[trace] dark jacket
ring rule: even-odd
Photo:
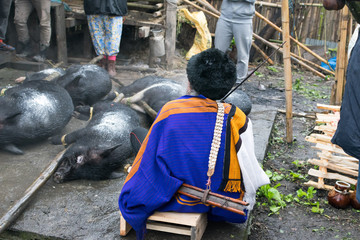
[[[84,0],[84,6],[85,14],[88,15],[106,15],[123,16],[127,15],[128,10],[127,7],[127,0]]]

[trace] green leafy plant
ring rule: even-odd
[[[259,77],[260,78],[264,77],[264,74],[263,74],[259,72],[255,71],[255,75]]]
[[[271,70],[273,72],[279,72],[279,70],[272,66],[267,66],[267,69]]]

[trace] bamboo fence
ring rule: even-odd
[[[339,147],[331,143],[331,139],[336,130],[338,121],[340,117],[340,107],[337,106],[318,104],[318,108],[330,111],[326,114],[320,113],[316,114],[316,123],[321,124],[315,127],[314,130],[322,132],[322,134],[314,133],[306,137],[306,141],[310,142],[315,144],[314,149],[318,150],[317,155],[318,158],[310,159],[307,162],[319,167],[319,169],[311,168],[308,173],[311,176],[318,178],[317,182],[311,180],[305,183],[305,185],[315,187],[321,189],[325,189],[330,190],[334,187],[326,184],[325,183],[325,179],[332,180],[340,180],[345,181],[353,185],[355,185],[357,181],[359,160],[348,155]]]

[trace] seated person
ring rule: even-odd
[[[216,49],[209,49],[192,57],[187,66],[187,74],[189,82],[188,95],[183,96],[164,105],[145,138],[135,159],[130,172],[126,179],[119,198],[119,207],[123,217],[136,231],[138,239],[142,239],[146,231],[146,219],[156,211],[195,212],[208,214],[208,219],[215,221],[226,221],[236,223],[242,223],[246,221],[248,212],[254,206],[256,190],[262,185],[269,183],[269,179],[259,165],[255,156],[251,121],[240,109],[233,105],[217,101],[226,95],[236,82],[236,67],[227,55]],[[176,193],[183,182],[204,189],[209,186],[213,192],[245,201],[249,203],[244,216],[219,208],[203,204],[200,200],[196,200]],[[214,173],[210,179],[207,174],[209,162],[209,154],[211,149],[218,109],[218,104],[223,106],[224,112],[222,127],[220,148],[217,155]]]

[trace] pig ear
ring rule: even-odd
[[[115,149],[120,145],[118,145],[107,149],[94,149],[90,150],[90,158],[92,159],[96,159],[103,158],[107,156]]]

